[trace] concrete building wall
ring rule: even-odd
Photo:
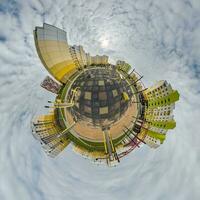
[[[149,125],[149,126],[148,130],[151,132],[147,132],[148,138],[147,136],[148,142],[152,143],[153,141],[151,137],[152,137],[156,139],[161,138],[161,143],[164,141],[165,137],[163,139],[161,136],[166,134],[168,130],[174,128],[176,124],[174,120],[173,119],[173,111],[175,107],[175,101],[177,101],[179,97],[179,96],[178,92],[172,89],[171,85],[166,82],[168,81],[161,80],[163,81],[159,81],[153,86],[144,91],[143,94],[147,102],[147,105],[145,111],[145,119]]]
[[[36,139],[39,140],[42,146],[45,151],[50,157],[54,157],[58,155],[70,142],[64,134],[62,137],[58,137],[61,132],[62,132],[55,122],[56,119],[54,113],[53,114],[43,115],[37,117],[33,122],[33,134]]]
[[[149,147],[154,148],[158,148],[160,145],[160,140],[153,137],[147,135],[144,140],[144,141]]]
[[[76,66],[71,56],[68,43],[67,44],[66,32],[62,30],[51,25],[45,24],[44,23],[43,27],[36,27],[35,31],[34,32],[35,43],[38,54],[42,62],[45,67],[54,78],[60,82],[65,83],[67,78],[71,75],[76,72]]]
[[[116,66],[117,68],[122,70],[126,72],[127,74],[131,68],[131,66],[127,63],[124,61],[119,60],[116,62]]]

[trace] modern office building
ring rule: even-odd
[[[173,118],[173,110],[175,106],[175,102],[179,99],[179,95],[177,91],[172,89],[171,85],[164,81],[160,81],[152,87],[146,88],[142,81],[142,76],[125,61],[117,61],[116,65],[110,64],[106,55],[100,56],[99,55],[93,56],[85,52],[82,46],[69,45],[66,36],[66,32],[56,27],[44,23],[43,27],[36,27],[34,33],[35,42],[37,51],[43,65],[55,79],[46,78],[41,85],[48,90],[55,93],[55,99],[48,101],[48,105],[44,105],[49,111],[46,115],[38,116],[33,120],[32,125],[33,135],[41,144],[47,154],[52,157],[56,156],[66,148],[71,143],[75,152],[89,159],[98,164],[107,164],[111,166],[115,165],[120,162],[121,158],[127,155],[142,144],[146,144],[153,148],[157,148],[163,143],[166,138],[167,131],[174,128],[176,124]]]

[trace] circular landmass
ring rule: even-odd
[[[109,127],[113,123],[120,119],[120,118],[128,108],[129,100],[133,95],[129,87],[127,82],[123,79],[122,79],[118,73],[114,68],[110,67],[101,67],[89,69],[84,72],[78,76],[72,85],[69,93],[72,94],[74,93],[71,91],[77,91],[75,98],[75,105],[71,109],[71,114],[79,120],[86,120],[91,122],[95,126],[100,126],[103,128]],[[124,99],[124,93],[128,94],[129,99]]]

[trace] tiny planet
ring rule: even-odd
[[[48,110],[46,114],[34,117],[32,121],[32,131],[33,135],[41,144],[44,150],[50,157],[54,158],[59,154],[71,143],[75,152],[97,164],[105,164],[109,166],[115,166],[120,163],[123,157],[127,155],[134,150],[138,149],[144,145],[147,145],[152,148],[157,148],[165,142],[168,130],[175,128],[176,123],[173,117],[173,111],[175,107],[175,102],[179,100],[179,93],[165,80],[157,81],[153,86],[145,87],[142,81],[143,76],[130,65],[124,61],[118,60],[115,65],[110,63],[108,56],[104,55],[91,56],[90,54],[85,52],[82,46],[72,45],[68,44],[65,31],[54,26],[44,23],[42,27],[36,27],[34,31],[35,46],[39,57],[43,65],[50,74],[41,82],[41,87],[55,94],[55,99],[49,100],[45,106]],[[102,45],[107,47],[107,39]]]

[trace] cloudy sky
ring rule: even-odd
[[[200,200],[200,194],[200,124],[200,37],[200,0],[192,0],[80,0],[0,0],[0,128],[0,200],[79,200],[83,199],[92,200],[123,200],[148,200]],[[100,54],[107,54],[110,58],[110,62],[114,62],[118,59],[124,59],[144,75],[144,82],[147,87],[159,80],[165,79],[173,85],[171,86],[180,92],[180,100],[177,104],[174,114],[178,125],[175,130],[169,132],[166,141],[159,149],[155,150],[145,147],[141,148],[129,155],[115,168],[108,168],[104,166],[96,166],[73,152],[70,147],[55,159],[51,159],[46,156],[38,143],[31,135],[30,124],[32,117],[38,114],[47,112],[43,107],[48,100],[53,100],[54,96],[39,87],[40,83],[47,74],[38,57],[35,49],[32,32],[35,26],[42,26],[43,22],[50,23],[67,31],[68,40],[69,44],[82,44],[91,55]]]

